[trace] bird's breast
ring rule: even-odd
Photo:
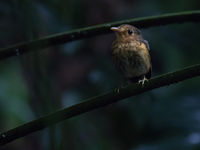
[[[112,52],[113,60],[115,64],[120,71],[124,73],[124,74],[127,78],[136,76],[140,76],[146,74],[149,70],[151,66],[150,60],[150,56],[147,48],[144,43],[136,42],[132,42],[128,43],[120,43],[113,46]]]

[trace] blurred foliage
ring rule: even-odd
[[[200,145],[200,109],[199,78],[195,78],[181,83],[149,92],[86,114],[68,120],[46,129],[17,140],[3,147],[4,150],[23,150],[27,149],[32,150],[62,150],[66,149],[75,150],[101,150],[105,149],[116,150],[176,150],[199,149]],[[113,67],[110,56],[110,48],[111,44],[114,39],[114,34],[103,35],[54,47],[31,53],[10,58],[0,62],[0,131],[5,131],[41,116],[61,108],[69,106],[82,101],[82,100],[112,89],[120,85],[123,80],[119,73]],[[174,1],[170,0],[166,1],[156,0],[142,0],[138,1],[130,0],[109,0],[93,1],[87,0],[83,1],[79,0],[50,0],[46,1],[38,0],[1,0],[0,5],[0,39],[1,48],[20,42],[27,41],[48,35],[96,24],[131,18],[162,14],[164,13],[199,9],[200,1],[194,0],[189,1],[185,0]],[[144,37],[150,42],[154,76],[163,73],[175,70],[192,64],[199,63],[200,54],[199,47],[199,43],[200,31],[198,30],[199,24],[185,23],[187,24],[180,24],[156,27],[142,30]]]

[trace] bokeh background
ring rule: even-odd
[[[200,78],[195,78],[183,82],[158,89],[133,97],[100,109],[67,120],[43,130],[19,139],[0,148],[4,150],[109,150],[193,150],[200,149]],[[80,102],[88,98],[113,89],[121,84],[123,79],[113,66],[110,56],[110,48],[111,44],[114,39],[114,34],[107,34],[98,36],[53,47],[13,57],[0,61],[0,133],[15,127],[61,108],[67,107]],[[48,35],[50,35],[92,25],[132,18],[163,14],[166,13],[200,9],[200,1],[196,0],[170,0],[166,1],[160,0],[93,0],[42,0],[0,0],[0,48],[4,48],[10,45],[35,39]],[[200,35],[199,24],[189,23],[184,23],[150,28],[142,30],[143,36],[150,42],[153,70],[153,76],[172,71],[194,64],[199,63],[200,54],[199,43]]]

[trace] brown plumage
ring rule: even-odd
[[[110,29],[116,33],[116,40],[113,42],[112,47],[112,58],[115,65],[118,70],[122,73],[125,78],[133,82],[138,82],[144,84],[145,81],[151,77],[151,61],[149,51],[149,46],[147,41],[143,39],[140,30],[133,26],[127,24],[123,24],[118,27],[113,27]]]

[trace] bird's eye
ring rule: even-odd
[[[130,35],[134,32],[132,30],[128,30],[128,34]]]

